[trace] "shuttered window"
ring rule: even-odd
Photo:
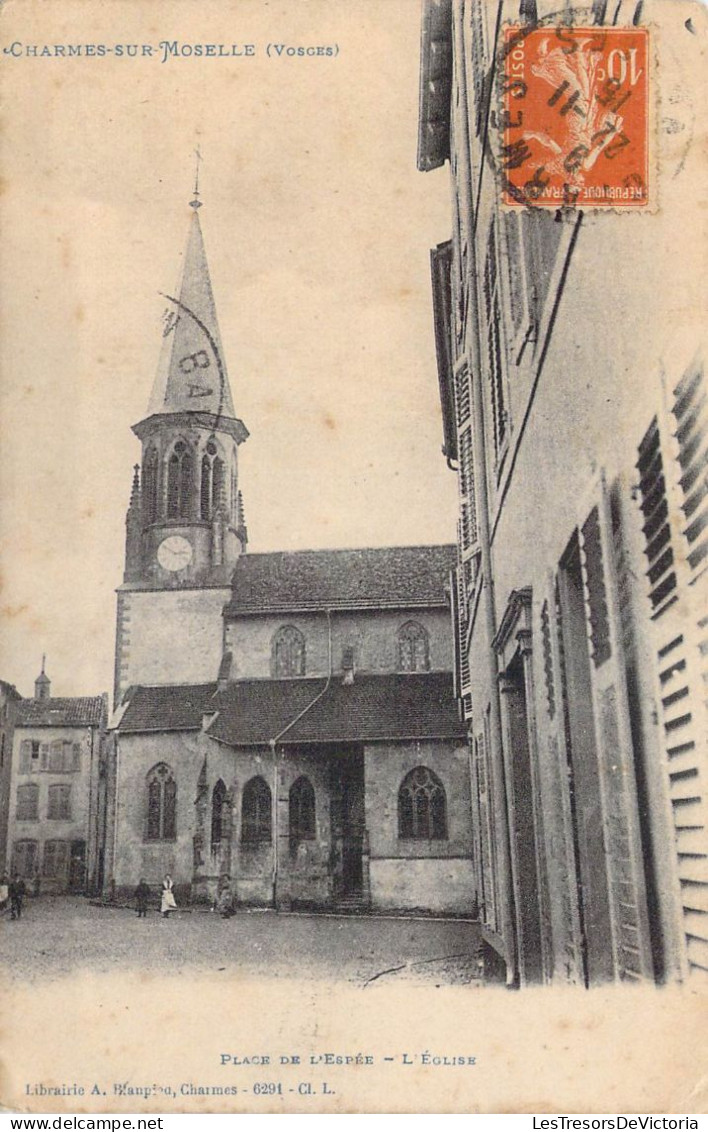
[[[696,574],[705,569],[708,562],[708,394],[702,368],[696,367],[688,372],[675,389],[673,411],[677,426],[678,457],[681,473],[680,484],[683,494],[682,508],[685,519],[684,535],[688,544],[687,559],[692,572]]]
[[[49,746],[48,771],[55,774],[70,773],[80,770],[80,744],[55,739]]]
[[[471,680],[466,634],[469,604],[468,597],[465,591],[463,568],[459,568],[456,572],[458,607],[458,615],[456,622],[458,641],[459,669],[458,677],[459,683],[459,692],[463,694],[469,691]]]
[[[656,618],[676,600],[677,579],[675,569],[670,523],[665,470],[661,446],[659,426],[655,416],[640,445],[637,466],[640,478],[639,486],[643,519],[642,530],[645,542],[645,553],[648,563],[646,574],[648,579],[649,597]]]
[[[50,785],[48,793],[48,804],[47,817],[51,820],[71,820],[71,787],[68,785],[59,784],[57,785]]]
[[[13,848],[12,873],[25,879],[33,877],[37,868],[38,852],[38,843],[33,840],[26,840],[22,839],[15,842]]]
[[[469,377],[469,371],[464,367],[457,372],[455,384],[456,396],[457,424],[461,426],[465,424],[470,418],[471,404],[471,393]]]
[[[461,546],[463,551],[467,550],[476,545],[478,537],[472,440],[471,428],[467,427],[461,434],[459,444],[459,474],[458,478],[460,497],[461,533]]]
[[[61,840],[50,840],[45,843],[43,859],[43,875],[48,878],[59,879],[65,879],[68,870],[69,852],[69,843]]]
[[[18,821],[34,821],[38,820],[39,785],[34,784],[26,784],[17,786],[17,796],[16,817]]]
[[[504,388],[504,370],[502,356],[501,331],[502,322],[498,280],[496,229],[493,223],[490,228],[485,266],[483,287],[485,300],[487,331],[487,343],[489,384],[492,420],[492,431],[496,467],[500,464],[507,435],[508,424]]]

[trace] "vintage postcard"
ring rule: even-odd
[[[705,1109],[708,951],[708,385],[704,361],[706,8],[696,0],[106,0],[5,0],[0,9],[0,326],[2,578],[0,668],[0,919],[2,966],[0,1105],[15,1113],[669,1113],[687,1129]]]

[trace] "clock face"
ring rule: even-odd
[[[160,565],[168,571],[175,572],[185,568],[192,562],[193,550],[189,541],[181,535],[172,535],[164,539],[160,544],[157,551],[157,558]]]

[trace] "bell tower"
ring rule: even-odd
[[[246,550],[247,536],[238,477],[238,446],[249,436],[245,425],[236,417],[221,340],[199,215],[198,179],[190,205],[192,214],[179,285],[174,293],[166,294],[160,358],[146,417],[132,428],[142,445],[141,462],[135,465],[126,523],[126,551],[123,583],[118,592],[118,624],[116,658],[116,698],[132,683],[200,682],[215,679],[221,653],[221,610],[228,599],[231,574],[240,554]],[[186,655],[174,655],[183,642]]]

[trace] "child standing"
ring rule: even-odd
[[[146,918],[150,894],[150,890],[144,878],[141,878],[139,883],[135,890],[134,895],[136,906],[136,910],[138,917]]]

